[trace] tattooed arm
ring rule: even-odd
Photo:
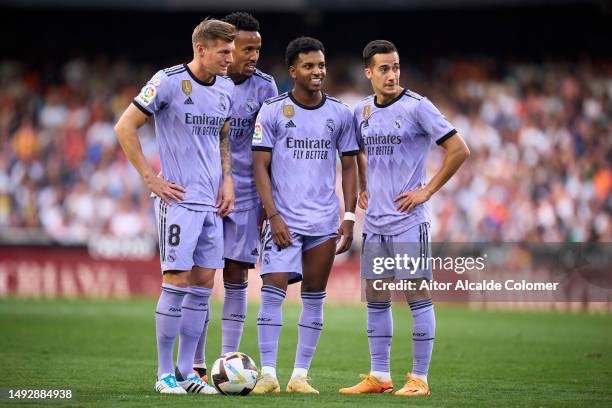
[[[221,217],[225,217],[233,211],[235,198],[233,178],[232,176],[231,153],[230,143],[229,139],[230,127],[229,121],[226,121],[220,132],[220,154],[222,170],[223,182],[218,196],[217,203],[218,213]]]

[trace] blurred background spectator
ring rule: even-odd
[[[471,159],[459,173],[431,202],[435,220],[433,236],[436,240],[459,241],[611,241],[612,137],[610,122],[612,115],[612,64],[586,61],[575,64],[559,62],[542,65],[518,64],[503,67],[477,60],[452,60],[438,63],[433,71],[425,72],[407,64],[402,77],[404,85],[431,98],[466,139],[472,151]],[[139,176],[126,159],[115,138],[113,127],[118,117],[155,70],[151,67],[135,67],[121,62],[107,64],[79,59],[66,62],[57,72],[6,61],[0,63],[0,230],[25,229],[39,230],[60,243],[84,243],[91,235],[104,234],[127,238],[142,236],[156,237],[150,201]],[[348,84],[334,82],[334,65],[330,65],[326,91],[351,104],[368,93],[368,83],[357,78]],[[147,123],[140,133],[144,152],[154,166],[159,167],[153,123]],[[289,83],[284,66],[263,67],[277,74],[278,83],[286,90]],[[441,152],[433,148],[429,175],[439,163]],[[345,59],[360,74],[360,61]],[[40,78],[58,78],[51,82]]]
[[[597,2],[565,2],[554,8],[522,4],[512,8],[491,8],[484,0],[475,12],[463,14],[461,24],[450,26],[457,16],[453,8],[389,10],[372,15],[366,12],[348,14],[338,11],[297,13],[253,12],[261,20],[264,43],[260,68],[274,76],[282,93],[291,85],[283,59],[284,44],[299,34],[321,37],[328,49],[328,74],[326,91],[351,105],[372,91],[363,76],[359,53],[368,39],[385,38],[395,41],[401,52],[403,85],[430,98],[457,128],[473,151],[469,161],[432,201],[434,241],[502,241],[517,242],[612,241],[612,61],[610,11]],[[0,240],[83,245],[92,237],[157,240],[150,197],[141,180],[120,149],[113,131],[114,123],[139,90],[158,69],[190,59],[189,39],[192,27],[206,15],[223,16],[225,11],[174,12],[142,11],[139,21],[148,21],[145,28],[122,10],[25,9],[17,7],[4,9],[0,21],[19,41],[3,41],[0,67]],[[153,122],[149,121],[140,131],[143,151],[156,169],[159,165]],[[441,159],[441,151],[433,148],[428,172],[430,178]],[[542,22],[543,17],[558,21],[557,27],[572,26],[572,30],[549,30]],[[26,14],[30,25],[19,23]],[[36,47],[47,39],[46,47]]]

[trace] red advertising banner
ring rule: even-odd
[[[516,251],[505,252],[502,263],[490,262],[487,271],[460,273],[459,269],[436,268],[430,290],[435,302],[466,302],[478,307],[493,307],[501,302],[505,307],[579,309],[595,306],[597,310],[608,310],[612,304],[612,282],[607,258],[600,262],[587,251],[580,254],[585,260],[578,264],[573,261],[567,265],[560,263],[552,267],[541,267],[536,263],[509,265],[508,262],[517,263]],[[133,257],[106,257],[94,255],[85,247],[50,247],[0,246],[0,297],[13,296],[40,298],[53,298],[57,297],[126,298],[134,296],[158,296],[161,282],[161,275],[158,255]],[[351,257],[348,262],[339,257],[333,268],[327,287],[327,303],[359,303],[362,299],[358,257]],[[252,302],[259,302],[262,282],[257,269],[249,271],[248,299]],[[213,292],[213,298],[221,299],[223,295],[222,273],[218,271]],[[287,300],[299,302],[300,285],[291,285],[287,292]],[[396,300],[404,301],[404,287],[389,288]],[[535,250],[530,258],[537,259]],[[599,251],[600,257],[609,253]]]
[[[92,257],[86,248],[54,247],[25,247],[1,246],[0,251],[0,296],[16,296],[42,298],[69,297],[126,298],[133,296],[158,296],[161,280],[159,259],[157,255],[143,259],[105,259]],[[327,290],[328,300],[333,303],[356,303],[360,301],[360,285],[358,261],[338,263],[334,266]],[[248,297],[250,301],[257,301],[260,296],[261,281],[258,270],[250,270],[249,277]],[[213,297],[221,298],[223,292],[222,273],[217,273]],[[289,288],[287,298],[291,300],[299,300],[299,285],[293,285]]]

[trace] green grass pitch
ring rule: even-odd
[[[364,306],[326,306],[324,331],[310,371],[313,385],[321,391],[321,396],[305,396],[282,393],[278,395],[237,397],[188,395],[184,396],[160,396],[153,392],[156,361],[154,333],[154,300],[108,301],[67,300],[43,301],[0,299],[0,389],[72,389],[77,396],[71,402],[16,403],[0,400],[0,406],[171,407],[224,406],[288,407],[377,406],[523,406],[527,407],[578,406],[612,406],[612,316],[560,313],[470,310],[462,307],[437,306],[437,329],[433,360],[430,372],[431,396],[410,400],[390,395],[340,396],[337,388],[354,384],[359,373],[366,373],[369,368]],[[395,335],[392,352],[392,375],[396,388],[403,384],[404,373],[411,367],[410,315],[406,305],[394,305]],[[282,388],[286,385],[294,361],[299,305],[284,305],[284,326],[280,341],[278,371]],[[220,304],[214,303],[209,334],[206,362],[211,366],[220,349]],[[255,318],[258,306],[251,305],[241,349],[258,361]]]

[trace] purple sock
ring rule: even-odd
[[[179,345],[177,360],[177,367],[180,374],[183,378],[189,377],[193,371],[193,363],[197,344],[203,330],[208,310],[208,299],[213,289],[200,287],[190,287],[188,294],[184,296],[182,307],[182,316],[180,324]]]
[[[247,282],[238,284],[228,283],[224,283],[225,292],[222,316],[222,354],[229,352],[238,351],[243,331],[244,323],[246,316],[247,298],[246,294],[247,288]]]
[[[287,291],[268,285],[262,285],[262,300],[258,316],[258,339],[260,354],[261,366],[276,367],[277,354],[278,348],[278,341],[282,325],[282,305]]]
[[[371,359],[371,371],[390,372],[390,354],[393,331],[393,325],[391,305],[390,301],[373,302],[367,302],[367,326],[368,340]]]
[[[427,376],[431,358],[435,334],[435,316],[431,298],[414,302],[409,303],[413,317],[413,365],[412,374]]]
[[[194,359],[194,364],[205,364],[205,349],[207,334],[208,327],[211,315],[211,311],[209,303],[207,302],[208,313],[207,312],[202,333],[199,338],[196,348]]]
[[[294,367],[297,368],[309,369],[318,342],[323,328],[323,305],[326,294],[323,290],[323,292],[301,292],[302,304],[302,309],[298,325],[298,342]]]
[[[163,283],[161,292],[156,309],[156,330],[158,361],[158,369],[157,374],[159,379],[162,374],[173,373],[174,369],[173,349],[175,340],[179,332],[179,327],[182,313],[181,308],[183,299],[187,292],[187,289],[175,286],[167,283]]]

